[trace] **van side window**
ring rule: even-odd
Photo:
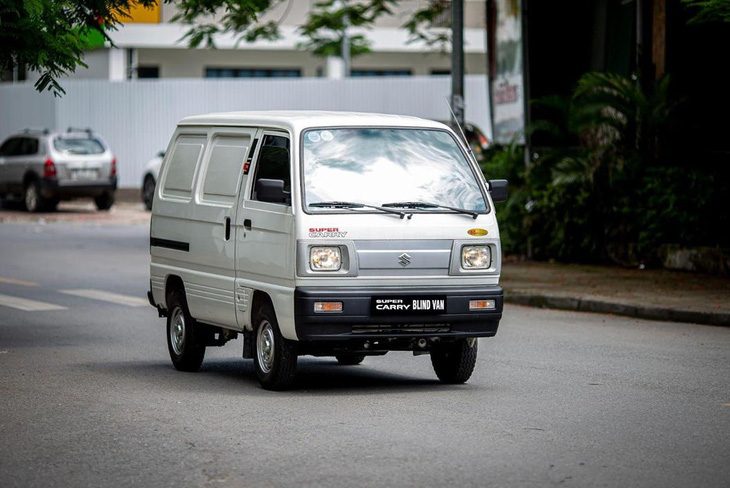
[[[242,168],[250,142],[250,136],[218,136],[213,139],[213,144],[203,184],[203,198],[207,200],[222,201],[226,203],[233,203],[233,199],[237,194],[238,187],[242,174]]]
[[[288,138],[283,136],[265,135],[259,154],[255,174],[252,199],[257,200],[255,193],[256,183],[261,179],[284,180],[284,190],[287,192],[291,191],[290,160],[290,142]]]
[[[163,193],[172,196],[176,196],[187,197],[191,196],[194,176],[201,157],[206,140],[205,136],[182,135],[176,142],[173,153],[168,165],[169,166],[163,188]]]

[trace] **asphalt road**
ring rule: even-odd
[[[255,378],[251,360],[241,360],[241,340],[209,350],[201,372],[188,374],[174,371],[167,354],[163,322],[143,299],[148,286],[148,229],[144,226],[0,224],[0,487],[108,486],[244,486],[248,487],[365,486],[584,486],[730,487],[730,329],[508,306],[497,338],[480,340],[480,357],[473,378],[463,386],[444,386],[435,379],[428,357],[397,353],[367,360],[360,366],[339,366],[331,359],[301,358],[297,389],[282,393],[262,391]]]

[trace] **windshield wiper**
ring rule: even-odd
[[[343,209],[364,208],[372,208],[387,213],[396,214],[402,219],[408,216],[408,220],[413,216],[405,212],[394,210],[390,208],[386,208],[379,206],[375,206],[361,203],[340,201],[324,201],[322,202],[317,202],[308,204],[309,207],[322,208],[339,208]]]
[[[471,215],[473,219],[477,218],[479,214],[477,212],[460,208],[436,204],[424,202],[412,201],[405,202],[398,202],[386,203],[381,206],[385,207],[412,208],[412,209],[425,208],[430,208],[435,209],[439,208],[446,209],[459,213]]]

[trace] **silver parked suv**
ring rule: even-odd
[[[114,204],[114,196],[117,186],[117,172],[116,159],[105,141],[89,129],[80,130],[69,128],[67,132],[57,132],[29,129],[9,137],[0,146],[0,197],[21,196],[29,212],[54,211],[59,201],[82,197],[93,197],[98,210],[107,210]]]

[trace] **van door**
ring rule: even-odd
[[[235,284],[235,222],[239,189],[243,181],[243,167],[257,130],[249,128],[210,128],[208,148],[202,164],[200,181],[197,190],[190,230],[191,249],[195,249],[197,269],[193,273],[193,279],[186,289],[190,302],[195,302],[195,317],[204,322],[229,328],[238,329],[236,318],[234,294]]]
[[[242,189],[242,203],[237,215],[236,283],[238,318],[240,327],[248,325],[251,311],[248,307],[252,290],[262,290],[271,297],[283,334],[292,340],[293,328],[294,247],[293,242],[294,221],[291,204],[291,166],[290,139],[288,133],[273,131],[261,131],[246,187]],[[285,191],[289,196],[288,200],[277,202],[262,201],[256,190],[257,182],[263,179],[283,181]]]

